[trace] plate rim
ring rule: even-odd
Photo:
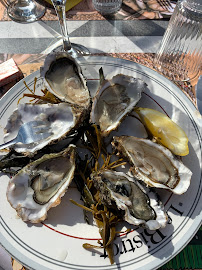
[[[88,57],[84,57],[88,59],[89,57],[90,59],[90,63],[91,65],[95,64],[99,64],[99,62],[95,60],[98,59],[102,65],[103,63],[104,62],[99,60],[105,58],[106,60],[118,62],[119,61],[122,63],[128,64],[128,62],[135,67],[141,66],[143,69],[143,73],[145,73],[144,70],[148,71],[155,74],[155,76],[160,77],[160,82],[162,79],[168,81],[172,86],[172,88],[176,88],[178,92],[186,101],[188,103],[192,110],[196,110],[196,108],[192,102],[191,101],[178,86],[162,75],[158,73],[154,70],[138,63],[123,59],[110,57],[106,56],[101,56],[103,57],[97,56],[93,57],[94,63],[92,60],[91,62],[92,56]],[[28,80],[39,74],[39,71],[35,71],[35,72],[29,75],[25,78],[23,79],[19,82],[6,93],[0,100],[0,104],[8,99],[17,89],[22,82],[24,80]],[[158,264],[158,268],[159,267],[163,265],[177,255],[190,241],[198,230],[201,225],[201,222],[199,222],[195,229],[194,233],[187,239],[186,243],[171,256],[170,255],[168,260],[164,260],[162,264]],[[11,255],[12,257],[16,257],[11,254],[8,250],[7,250]],[[85,62],[83,65],[81,62],[81,66],[85,66]],[[133,70],[135,69],[131,67],[132,71]],[[197,123],[194,118],[192,119]],[[122,67],[125,64],[121,64]],[[161,82],[164,86],[165,86],[165,84]],[[19,261],[18,257],[16,259]],[[88,62],[86,63],[89,64]],[[120,68],[120,63],[119,66]],[[109,268],[112,269],[114,268]]]

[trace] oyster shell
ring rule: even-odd
[[[50,129],[52,135],[47,138],[34,143],[28,144],[17,143],[13,147],[16,151],[31,156],[39,150],[48,144],[52,143],[57,140],[60,140],[76,128],[82,120],[84,115],[82,111],[66,103],[52,104],[46,103],[48,104],[20,104],[16,110],[12,114],[9,118],[7,124],[5,128],[5,132],[4,141],[6,142],[15,138],[21,125],[32,120],[38,120],[46,122]]]
[[[89,108],[90,104],[90,94],[86,84],[86,81],[82,73],[81,67],[78,64],[75,59],[68,54],[64,52],[51,52],[46,58],[43,66],[40,71],[41,75],[44,79],[44,82],[48,90],[56,96],[63,101],[73,104],[78,105],[87,109]]]
[[[46,219],[48,210],[52,207],[57,206],[60,202],[62,197],[65,193],[73,178],[75,167],[75,146],[71,144],[68,148],[61,152],[56,154],[45,155],[41,158],[29,164],[17,173],[14,178],[10,180],[7,190],[7,198],[12,207],[16,210],[18,215],[22,218],[23,221],[29,221],[33,223],[37,223]]]
[[[116,129],[119,125],[124,117],[132,110],[140,99],[142,91],[146,88],[146,83],[139,79],[121,74],[115,76],[110,80],[104,80],[106,79],[101,80],[101,84],[93,100],[92,109],[90,117],[90,122],[100,126],[102,136],[107,136],[111,131]]]
[[[109,207],[113,207],[114,202],[118,209],[124,211],[124,220],[131,224],[136,225],[143,225],[151,230],[155,230],[166,226],[167,220],[167,216],[164,212],[164,208],[162,204],[158,199],[156,194],[150,189],[144,187],[134,178],[130,177],[123,172],[119,172],[108,170],[104,170],[104,171],[97,173],[92,174],[91,177],[93,180],[94,186],[99,190],[99,194],[101,201]]]
[[[153,142],[147,139],[143,139],[131,136],[121,136],[119,137],[114,137],[112,144],[129,162],[131,166],[131,170],[134,176],[143,181],[148,185],[154,187],[168,189],[176,194],[183,194],[188,188],[190,184],[192,173],[183,163],[172,154],[170,150],[169,150],[163,146]]]

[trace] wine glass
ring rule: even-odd
[[[66,0],[51,0],[55,10],[58,17],[59,22],[62,36],[63,40],[63,46],[60,46],[54,49],[54,51],[64,51],[71,55],[72,57],[76,58],[82,55],[86,55],[90,54],[89,50],[85,47],[81,45],[73,43],[70,42],[69,37],[68,30],[67,32],[66,15],[65,10]]]
[[[37,20],[41,18],[44,14],[46,10],[46,9],[44,6],[33,0],[15,0],[8,5],[7,12],[8,14],[11,19],[17,22],[32,22]]]

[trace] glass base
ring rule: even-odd
[[[93,5],[96,10],[101,14],[103,15],[107,15],[114,14],[120,10],[122,4],[122,0],[118,0],[114,1],[110,0],[92,0]]]
[[[176,55],[173,56],[172,54],[169,55],[157,54],[154,60],[155,69],[160,73],[171,80],[171,81],[178,82],[187,82],[191,81],[197,77],[199,73],[199,68],[197,68],[197,66],[194,67],[191,60],[188,54],[188,57],[182,57],[182,59]],[[189,65],[191,62],[191,68]]]
[[[18,22],[33,22],[39,19],[45,14],[46,8],[42,5],[34,1],[26,0],[25,1],[21,1],[17,0],[17,1],[12,2],[8,7],[7,11],[10,18],[15,21]]]
[[[160,65],[156,64],[155,67],[156,70],[164,76],[171,80],[171,81],[178,82],[189,82],[193,80],[198,76],[199,72],[198,70],[196,73],[190,73],[182,68],[181,70],[179,66],[179,68],[174,70],[174,67],[172,70],[172,66],[170,67],[162,65]]]
[[[90,55],[90,51],[85,47],[84,46],[79,44],[71,43],[72,48],[68,51],[66,52],[68,53],[74,58],[80,57],[81,56]],[[64,51],[63,46],[64,45],[60,45],[58,46],[51,51],[58,52]]]

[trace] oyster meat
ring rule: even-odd
[[[93,100],[92,109],[90,117],[90,122],[100,126],[102,136],[107,136],[111,131],[116,129],[119,125],[124,117],[132,110],[140,99],[142,91],[146,88],[146,83],[139,79],[121,74],[115,76],[110,80],[105,79],[101,80],[101,84]]]
[[[64,52],[51,52],[46,58],[43,66],[40,71],[41,75],[44,79],[44,82],[48,90],[56,96],[63,101],[83,107],[86,109],[89,109],[90,103],[90,93],[87,87],[86,81],[82,73],[81,67],[78,65],[77,61],[68,54]]]
[[[112,144],[119,152],[122,155],[127,159],[131,166],[131,171],[135,177],[143,181],[148,185],[154,187],[168,189],[176,194],[183,194],[188,188],[190,184],[192,173],[177,157],[172,154],[170,150],[169,150],[163,146],[153,142],[147,139],[143,139],[131,136],[122,136],[118,137],[114,137],[112,143]]]
[[[37,120],[45,122],[49,128],[49,130],[52,134],[47,138],[34,143],[28,144],[16,143],[13,147],[17,152],[22,153],[26,155],[31,156],[39,150],[48,144],[50,144],[57,140],[60,140],[75,129],[81,122],[83,118],[83,112],[71,105],[66,103],[52,104],[46,103],[48,104],[20,104],[16,110],[12,114],[9,118],[7,124],[5,128],[5,132],[4,141],[6,142],[11,140],[15,138],[21,125],[25,123],[33,120]]]
[[[104,170],[97,173],[93,173],[91,176],[95,187],[99,190],[99,194],[101,201],[109,207],[113,207],[114,203],[118,209],[124,211],[124,220],[131,224],[136,225],[143,225],[151,230],[155,230],[166,226],[167,220],[167,216],[164,211],[164,208],[162,204],[158,199],[156,194],[150,189],[143,186],[134,178],[129,176],[122,172],[118,172],[109,170]]]
[[[68,148],[61,152],[56,154],[45,155],[41,158],[29,164],[17,173],[14,178],[10,180],[7,190],[7,198],[12,207],[16,210],[18,215],[22,218],[23,221],[28,221],[33,223],[37,223],[46,219],[48,210],[52,207],[54,207],[60,204],[61,198],[64,195],[74,176],[75,166],[75,146],[71,144]]]

